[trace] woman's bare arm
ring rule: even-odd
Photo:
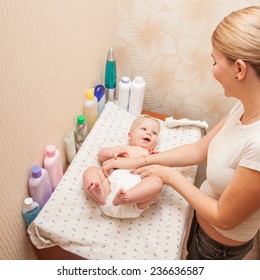
[[[110,170],[117,168],[132,169],[147,165],[153,164],[157,164],[174,167],[183,166],[187,166],[196,165],[205,162],[207,158],[208,147],[210,143],[213,138],[223,126],[227,118],[227,116],[215,126],[208,134],[203,137],[198,141],[194,143],[184,145],[162,152],[156,154],[152,154],[145,156],[133,158],[122,158],[112,159],[103,163],[103,170],[105,175],[109,174]]]

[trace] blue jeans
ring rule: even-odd
[[[188,260],[242,260],[251,249],[253,245],[253,238],[244,244],[237,246],[230,246],[224,245],[216,241],[207,235],[200,226],[197,221],[196,214],[194,211],[193,221],[192,222],[190,231],[187,243],[187,248],[188,254],[186,258]]]

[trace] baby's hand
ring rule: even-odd
[[[113,158],[116,159],[118,157],[129,157],[129,153],[126,151],[117,151],[119,152],[115,152],[113,155]]]
[[[149,149],[149,154],[155,154],[160,153],[158,151],[150,150]]]

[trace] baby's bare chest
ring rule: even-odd
[[[136,157],[144,155],[148,155],[149,153],[150,152],[146,149],[141,147],[135,146],[130,146],[126,149],[129,151],[127,151],[129,155],[129,157]]]

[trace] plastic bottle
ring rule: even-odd
[[[129,102],[129,113],[130,113],[135,116],[136,116],[140,115],[142,111],[144,98],[145,88],[145,82],[142,76],[136,76],[132,83],[131,88],[131,90]]]
[[[63,169],[60,155],[60,151],[57,149],[52,145],[48,145],[46,148],[46,153],[44,159],[44,168],[47,170],[53,191],[56,188],[61,179],[63,175]]]
[[[102,85],[98,85],[95,87],[94,94],[96,96],[98,103],[98,115],[99,117],[102,112],[105,106],[106,99],[105,92],[105,87]]]
[[[128,110],[129,100],[131,85],[131,81],[129,77],[122,77],[119,83],[118,92],[118,104],[119,106],[127,111]]]
[[[64,140],[65,144],[65,148],[67,159],[68,162],[71,163],[76,154],[76,147],[75,142],[74,131],[73,131],[68,135],[66,136]]]
[[[115,97],[116,87],[116,81],[117,77],[116,70],[116,62],[114,58],[114,53],[112,48],[110,48],[108,54],[106,63],[105,76],[105,86],[107,90],[106,95],[106,101],[114,101]]]
[[[22,210],[22,214],[27,228],[36,217],[39,213],[41,209],[41,208],[38,202],[34,201],[33,200],[31,197],[28,197],[24,199],[24,205]]]
[[[31,176],[29,179],[29,187],[30,195],[33,199],[35,201],[39,203],[41,208],[43,207],[50,197],[52,193],[52,189],[50,181],[47,170],[43,168],[42,168],[38,165],[34,165],[31,169]]]
[[[77,117],[77,121],[75,130],[74,135],[75,133],[75,137],[76,153],[79,150],[87,135],[88,130],[87,125],[85,120],[85,116],[81,115],[80,115],[78,116]]]
[[[92,88],[88,90],[85,96],[85,99],[83,107],[83,113],[87,124],[88,134],[97,120],[98,116],[98,102],[96,97],[94,94],[94,88]]]

